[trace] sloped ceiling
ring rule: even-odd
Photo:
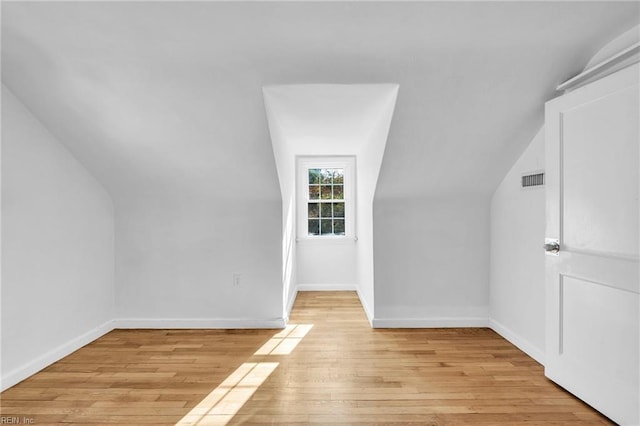
[[[96,176],[117,200],[151,194],[164,195],[176,194],[227,198],[279,198],[280,194],[262,98],[262,86],[276,84],[319,83],[399,83],[400,90],[377,190],[378,198],[471,192],[488,195],[543,122],[543,102],[554,96],[554,85],[579,72],[591,55],[613,37],[638,23],[639,3],[599,2],[506,2],[350,2],[346,3],[194,2],[5,2],[2,6],[2,81]]]

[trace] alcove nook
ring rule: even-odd
[[[399,88],[397,84],[307,84],[303,85],[276,85],[263,87],[265,105],[282,198],[283,317],[287,318],[298,290],[344,289],[357,291],[369,320],[374,319],[373,244],[373,198]],[[341,238],[307,238],[300,228],[300,216],[305,210],[299,206],[306,203],[299,190],[301,173],[295,171],[301,159],[314,159],[322,161],[350,158],[354,160],[353,232]]]

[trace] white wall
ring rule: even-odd
[[[110,198],[103,188],[86,170],[41,124],[3,84],[2,89],[2,363],[2,389],[9,387],[109,330],[114,308],[114,233],[113,206]]]
[[[496,189],[491,202],[491,277],[490,281],[491,323],[492,327],[535,359],[543,364],[545,347],[544,276],[545,267],[543,246],[545,235],[545,195],[543,190],[522,190],[518,187],[520,173],[544,169],[544,129],[541,129]],[[607,43],[596,52],[584,67],[586,69],[630,46],[640,40],[640,26],[635,26]]]
[[[298,289],[303,290],[356,290],[357,281],[357,267],[356,260],[357,252],[356,248],[357,243],[350,239],[345,241],[299,241],[297,245],[297,269]]]
[[[468,195],[454,198],[410,199],[376,199],[374,206],[375,270],[375,314],[374,327],[460,326],[486,326],[488,315],[489,241],[489,202]]]
[[[542,128],[533,139],[528,147],[507,174],[496,190],[491,201],[491,241],[490,298],[492,327],[537,360],[542,361],[545,347],[545,256],[542,248],[545,236],[545,194],[544,187],[523,189],[520,183],[521,174],[544,170],[544,128]]]
[[[249,200],[196,197],[155,197],[150,194],[146,197],[122,202],[116,215],[117,291],[118,327],[272,327],[283,326],[281,205],[280,200]],[[240,274],[240,286],[234,286],[234,274]]]

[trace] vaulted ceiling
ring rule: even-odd
[[[265,85],[311,83],[398,83],[400,88],[377,190],[377,197],[406,197],[469,193],[488,196],[543,122],[543,103],[554,96],[555,85],[579,72],[600,46],[639,22],[640,11],[638,2],[392,2],[6,2],[2,4],[2,81],[104,184],[116,201],[143,195],[270,198],[280,197],[261,89]]]

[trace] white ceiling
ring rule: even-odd
[[[274,140],[274,132],[271,133],[272,142],[282,143],[291,147],[287,151],[295,155],[329,156],[334,155],[355,155],[361,152],[373,139],[386,138],[387,134],[381,135],[376,134],[381,130],[380,121],[389,122],[388,114],[393,112],[393,106],[398,89],[397,85],[389,84],[339,85],[292,85],[268,86],[264,88],[265,106],[268,110],[267,115],[271,128],[278,127],[276,134],[279,140]],[[293,164],[293,157],[289,159]]]
[[[398,83],[400,89],[378,185],[377,197],[394,197],[473,193],[487,197],[542,123],[544,101],[554,96],[554,85],[578,72],[603,44],[639,22],[639,2],[559,2],[555,3],[437,2],[256,2],[3,2],[2,7],[2,81],[96,176],[117,200],[144,195],[274,199],[280,196],[262,96],[262,86],[277,84],[321,83]]]

